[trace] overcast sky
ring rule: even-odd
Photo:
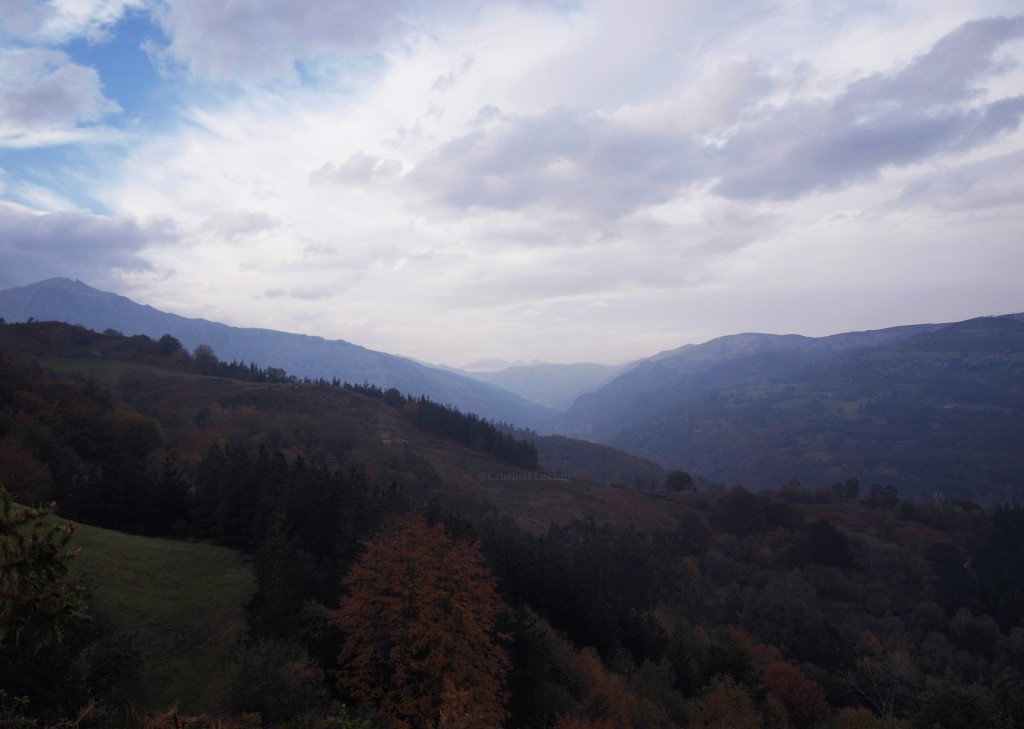
[[[619,363],[720,335],[750,331],[813,335],[1024,310],[1024,27],[1020,0],[802,1],[605,0],[480,2],[475,0],[0,0],[0,288],[66,275],[172,313],[340,339],[437,363],[459,365],[485,357]]]

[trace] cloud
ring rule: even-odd
[[[130,216],[104,217],[82,212],[64,212],[39,214],[17,205],[0,202],[0,285],[16,285],[56,276],[82,277],[92,280],[109,280],[113,271],[141,271],[150,269],[150,264],[138,254],[149,244],[174,242],[180,236],[173,223],[163,218],[141,222]]]
[[[963,24],[936,42],[929,51],[899,68],[854,80],[833,96],[806,98],[800,94],[807,68],[790,77],[786,89],[767,65],[729,63],[674,103],[620,108],[614,114],[561,107],[529,115],[498,112],[493,106],[482,107],[466,132],[449,140],[410,172],[407,179],[428,199],[458,210],[513,210],[537,207],[581,213],[595,220],[611,220],[674,199],[690,186],[712,186],[713,193],[735,201],[789,200],[874,179],[887,166],[903,167],[945,154],[970,151],[1018,128],[1024,113],[1024,95],[987,100],[982,82],[1009,70],[995,55],[1006,41],[1024,36],[1024,17],[986,19]],[[779,90],[787,94],[773,104],[763,102]]]
[[[1011,207],[1019,207],[1024,197],[1024,150],[967,164],[944,168],[915,180],[906,186],[897,200],[892,204],[892,208],[903,208],[924,204],[941,211],[977,211]]]
[[[295,288],[290,290],[278,289],[271,289],[266,291],[263,296],[268,299],[272,299],[287,298],[302,301],[316,301],[332,297],[338,293],[339,289],[335,287],[324,286],[326,287],[310,287]]]
[[[197,228],[201,232],[210,232],[228,241],[233,242],[240,238],[244,239],[257,234],[272,230],[280,226],[280,221],[265,213],[241,210],[216,213],[209,217]]]
[[[101,81],[95,69],[72,63],[64,52],[42,49],[0,50],[0,76],[5,79],[0,91],[0,146],[24,146],[28,144],[44,144],[53,137],[60,139],[76,132],[79,125],[97,122],[107,116],[121,111],[119,105],[103,95]]]
[[[32,34],[39,28],[45,16],[45,6],[33,0],[9,0],[3,5],[4,15],[4,21],[0,26],[0,38],[23,38]]]
[[[375,182],[388,180],[394,178],[400,174],[403,166],[400,161],[393,159],[381,159],[360,150],[353,154],[346,162],[339,164],[326,163],[310,175],[310,181],[319,184],[332,184],[366,186]]]
[[[714,163],[722,178],[713,191],[728,198],[754,200],[784,200],[872,179],[886,166],[906,166],[945,153],[966,151],[982,145],[1001,133],[1017,129],[1024,114],[1024,95],[967,105],[985,94],[974,82],[1003,71],[992,56],[1005,41],[1024,36],[1024,17],[979,20],[965,23],[938,41],[930,51],[899,70],[886,74],[876,74],[849,84],[834,100],[798,101],[766,110],[763,115],[746,123],[724,144]]]
[[[475,16],[484,3],[480,0],[444,0],[428,3],[399,0],[380,2],[373,0],[250,0],[246,2],[209,2],[205,0],[172,0],[161,5],[156,17],[170,41],[165,52],[199,78],[263,81],[279,79],[293,81],[298,78],[298,67],[311,65],[326,57],[354,58],[379,52],[405,36],[416,33],[429,33],[447,24],[459,24],[463,19]]]
[[[620,217],[642,206],[664,202],[672,198],[682,186],[701,178],[703,161],[696,144],[689,136],[671,132],[639,128],[603,114],[558,109],[527,117],[507,115],[500,121],[449,142],[409,174],[414,185],[425,195],[459,209],[478,207],[506,210],[538,206],[562,210],[578,210],[597,217]]]
[[[961,25],[935,43],[931,50],[917,58],[898,72],[889,75],[879,73],[851,84],[836,106],[838,110],[848,116],[881,105],[889,105],[896,101],[918,108],[929,108],[966,101],[982,94],[982,89],[974,86],[973,82],[1008,70],[993,58],[994,52],[1007,41],[1024,36],[1024,15],[1011,18],[989,18],[970,21]]]
[[[145,7],[151,0],[6,0],[3,5],[4,20],[0,27],[0,38],[16,39],[33,43],[60,44],[76,37],[83,37],[92,42],[101,42],[106,39],[112,26],[130,10]]]

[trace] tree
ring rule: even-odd
[[[970,729],[981,726],[988,727],[1011,726],[1000,721],[999,712],[990,691],[978,686],[960,687],[945,682],[939,689],[927,692],[920,698],[921,706],[914,716],[911,725],[914,729]]]
[[[176,337],[168,333],[162,336],[158,341],[158,348],[161,354],[165,356],[169,356],[184,348],[182,344]]]
[[[195,362],[196,368],[200,374],[207,375],[211,375],[216,374],[219,361],[213,349],[209,345],[201,344],[196,346],[193,355]]]
[[[452,542],[440,524],[429,526],[422,515],[414,513],[395,517],[357,560],[345,581],[350,593],[331,617],[347,635],[339,656],[342,686],[360,699],[376,702],[394,727],[423,729],[443,724],[475,728],[495,725],[504,717],[505,681],[508,661],[496,638],[495,625],[501,606],[494,577],[485,565],[478,546]]]
[[[695,491],[694,481],[692,475],[684,471],[678,470],[673,470],[666,476],[665,485],[666,491],[676,492],[691,491]]]
[[[23,638],[31,637],[33,646],[52,637],[59,638],[68,622],[84,618],[86,609],[82,591],[60,584],[68,569],[69,554],[66,548],[74,529],[73,525],[61,525],[50,519],[49,510],[24,507],[14,504],[6,489],[0,486],[0,647],[7,643],[18,646]]]
[[[830,718],[830,713],[823,689],[816,683],[810,679],[797,667],[782,661],[775,661],[765,666],[763,671],[765,683],[782,703],[789,717],[791,725],[796,729],[809,729],[826,723]]]
[[[891,726],[895,716],[901,707],[914,693],[913,689],[918,677],[917,671],[909,654],[904,649],[897,649],[878,656],[874,655],[863,656],[857,660],[855,671],[847,675],[846,680],[882,720],[885,726]]]
[[[831,523],[820,519],[802,529],[802,535],[795,541],[791,550],[791,557],[797,566],[805,567],[811,564],[847,568],[853,560],[853,551],[847,536]]]
[[[762,719],[746,689],[735,682],[730,675],[717,675],[690,707],[690,726],[705,729],[762,729]]]
[[[764,503],[758,497],[741,486],[736,486],[717,500],[712,509],[709,520],[713,526],[723,531],[742,537],[765,532],[769,530],[769,526],[765,516]]]

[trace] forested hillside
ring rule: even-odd
[[[137,708],[153,688],[126,680],[141,647],[100,590],[75,591],[66,570],[77,534],[9,501],[3,510],[0,650],[0,720],[13,727],[54,726],[88,709],[77,725],[232,727],[633,727],[868,728],[872,726],[1024,728],[1024,509],[1007,506],[984,509],[972,501],[907,501],[896,488],[846,478],[753,493],[739,486],[719,493],[642,493],[559,479],[504,478],[531,473],[538,450],[487,421],[392,391],[291,380],[286,373],[219,361],[211,352],[186,353],[171,341],[100,335],[64,325],[10,325],[22,339],[21,354],[5,350],[0,361],[0,480],[23,505],[56,500],[57,515],[126,532],[199,541],[235,550],[252,564],[257,586],[246,610],[246,641],[222,672],[231,678],[220,707],[189,705],[186,695],[163,715]],[[38,352],[26,353],[24,339],[32,335]]]
[[[94,289],[81,282],[63,278],[55,278],[26,286],[0,290],[0,315],[11,322],[56,321],[83,326],[97,331],[114,330],[130,336],[143,335],[156,339],[166,334],[173,335],[190,352],[200,345],[207,345],[225,360],[237,360],[246,364],[254,362],[261,368],[278,368],[302,378],[331,380],[335,378],[356,383],[370,382],[386,389],[398,388],[401,392],[430,398],[491,419],[512,421],[524,426],[535,426],[552,415],[553,411],[493,385],[453,372],[426,366],[407,358],[373,350],[345,341],[265,329],[232,327],[218,322],[182,317],[139,304],[119,295]]]
[[[585,396],[561,417],[565,431],[579,436],[592,428],[592,437],[620,449],[727,484],[742,484],[753,489],[778,487],[794,479],[809,484],[829,483],[854,476],[866,483],[889,485],[916,499],[973,499],[989,504],[1024,501],[1024,369],[1024,322],[1011,316],[983,318],[944,326],[909,327],[821,338],[740,335],[652,358],[592,395]]]

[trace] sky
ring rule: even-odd
[[[63,275],[178,315],[347,340],[374,349],[455,366],[484,358],[618,364],[719,336],[750,331],[813,335],[1024,311],[1024,17],[1019,0],[730,0],[495,0],[0,0],[0,289]]]

